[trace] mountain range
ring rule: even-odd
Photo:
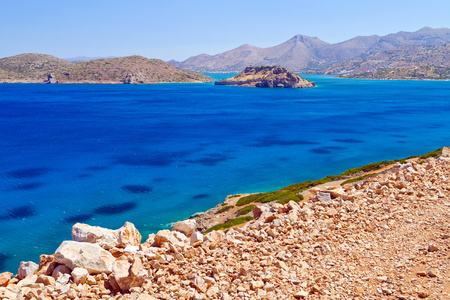
[[[221,72],[240,71],[251,65],[279,65],[298,72],[315,73],[335,64],[354,59],[359,59],[385,51],[394,50],[406,46],[414,47],[427,46],[442,46],[450,42],[450,29],[446,28],[433,29],[427,26],[415,32],[401,32],[380,36],[376,35],[366,36],[359,36],[339,43],[331,44],[323,41],[316,37],[311,37],[303,35],[297,35],[285,42],[275,46],[266,48],[261,48],[247,44],[225,52],[215,55],[202,54],[191,57],[184,61],[180,62],[173,60],[169,62],[177,67],[195,70],[201,72]]]
[[[179,69],[168,63],[158,59],[150,59],[137,55],[125,57],[92,60],[80,62],[72,62],[49,55],[32,53],[27,53],[0,59],[0,82],[11,83],[41,83],[45,82],[50,83],[147,83],[174,82],[208,82],[213,80],[202,74],[189,70]]]

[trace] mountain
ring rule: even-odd
[[[206,54],[191,57],[182,62],[170,61],[174,66],[205,72],[240,71],[250,65],[280,65],[295,71],[308,72],[314,69],[321,69],[336,63],[351,59],[364,57],[382,51],[395,49],[401,46],[441,46],[450,42],[450,29],[444,28],[434,29],[427,26],[415,32],[400,32],[383,36],[374,35],[368,36],[359,36],[343,42],[332,44],[326,43],[318,38],[298,35],[279,45],[266,48],[260,48],[250,45],[245,45],[213,56]]]
[[[202,74],[189,70],[179,69],[168,63],[157,59],[149,59],[138,55],[126,57],[93,60],[75,63],[52,56],[43,54],[28,53],[0,59],[0,82],[6,82],[13,83],[17,82],[38,83],[42,83],[52,79],[51,82],[70,83],[149,83],[172,82],[210,82],[212,79]]]

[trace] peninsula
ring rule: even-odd
[[[155,234],[150,234],[145,242],[141,244],[141,235],[132,223],[126,222],[123,227],[114,230],[78,223],[72,227],[72,240],[63,241],[53,255],[41,255],[39,264],[22,261],[15,277],[9,272],[0,273],[0,299],[133,299],[142,300],[165,299],[351,299],[359,298],[410,299],[449,299],[450,286],[446,280],[449,268],[448,253],[450,206],[449,200],[450,148],[443,148],[426,155],[401,161],[390,168],[377,168],[390,163],[372,164],[350,170],[346,174],[358,174],[374,170],[381,173],[336,185],[320,184],[309,190],[309,196],[299,203],[294,199],[278,202],[280,194],[254,206],[247,213],[246,223],[223,232],[219,229],[202,233],[196,230],[196,219],[189,219],[175,223],[172,230],[162,230]],[[301,185],[293,185],[286,188],[299,189]],[[245,194],[231,197],[243,199]]]
[[[257,66],[255,67],[251,66],[246,68],[241,73],[231,78],[219,80],[215,82],[215,85],[226,85],[252,87],[271,87],[294,88],[306,88],[315,86],[314,82],[307,80],[280,66]]]
[[[124,83],[128,84],[151,83],[171,83],[180,82],[184,83],[211,82],[212,79],[200,73],[189,70],[177,68],[170,64],[158,59],[150,59],[137,55],[125,57],[102,59],[97,59],[88,61],[72,62],[52,56],[43,54],[28,53],[0,59],[0,83],[111,83]]]

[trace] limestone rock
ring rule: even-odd
[[[139,246],[142,236],[132,223],[126,222],[121,228],[114,230],[104,228],[97,226],[91,226],[87,224],[77,223],[72,227],[72,238],[74,241],[81,242],[95,243],[100,245],[103,249],[110,249],[114,247],[124,248],[128,245]]]
[[[22,261],[20,264],[18,271],[18,277],[19,279],[23,279],[28,276],[32,274],[38,270],[39,266],[39,265],[31,261]]]
[[[11,277],[13,274],[9,272],[4,272],[0,274],[0,287],[6,287],[8,284],[11,278]]]
[[[259,219],[262,213],[265,212],[269,212],[270,208],[268,205],[257,205],[252,208],[252,212],[255,219]]]
[[[173,230],[181,232],[187,236],[188,237],[190,237],[194,232],[197,226],[196,220],[194,219],[187,219],[187,220],[176,222],[173,227]]]
[[[179,239],[176,236],[176,232],[172,232],[169,230],[159,230],[154,238],[154,239],[158,246],[161,247],[163,243],[178,244],[180,244],[181,243]]]
[[[89,273],[86,269],[77,267],[73,269],[73,270],[71,273],[73,280],[75,284],[84,284],[87,280]]]
[[[123,291],[128,291],[132,288],[141,286],[144,282],[146,278],[143,273],[142,275],[137,274],[136,275],[137,271],[140,267],[137,268],[130,263],[126,260],[117,260],[113,263],[111,277],[113,286],[116,285]]]
[[[192,234],[190,240],[190,244],[193,246],[197,246],[202,244],[203,242],[203,234],[199,232],[196,232]]]
[[[51,276],[41,275],[40,274],[37,278],[36,283],[41,283],[45,285],[46,286],[51,286],[55,284],[55,278]]]
[[[77,267],[84,268],[91,274],[103,273],[111,273],[112,269],[112,265],[115,259],[110,253],[102,248],[98,245],[84,242],[68,241],[64,241],[55,252],[55,259],[60,263],[65,265],[72,270]]]

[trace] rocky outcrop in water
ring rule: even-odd
[[[309,81],[282,67],[278,66],[259,66],[257,67],[248,67],[242,72],[236,76],[228,79],[224,79],[215,82],[215,85],[226,85],[252,87],[270,87],[293,88],[302,88],[313,87],[315,86],[314,82]]]

